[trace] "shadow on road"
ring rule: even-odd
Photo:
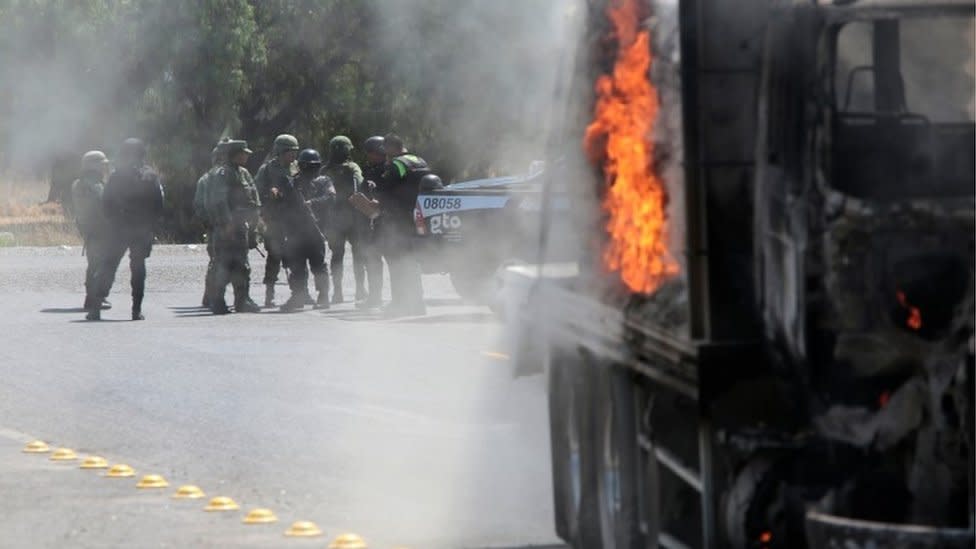
[[[84,313],[87,311],[81,307],[74,307],[72,308],[45,308],[40,310],[41,313],[68,314],[68,313],[75,314],[80,313]]]
[[[481,312],[477,313],[438,314],[419,317],[410,317],[392,320],[398,323],[429,324],[450,323],[493,323],[498,322],[498,318],[494,313],[488,312]]]

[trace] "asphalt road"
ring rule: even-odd
[[[81,310],[84,261],[78,248],[0,248],[0,547],[323,547],[339,532],[356,532],[373,548],[394,547],[426,548],[506,547],[553,543],[544,385],[540,378],[512,379],[499,324],[486,308],[461,303],[444,276],[425,276],[429,316],[386,321],[342,305],[331,310],[213,317],[197,307],[206,260],[203,248],[157,247],[150,259],[145,322],[128,322],[128,271],[122,268],[111,298],[115,306],[101,323],[84,322]],[[115,479],[19,451],[25,442],[35,438],[132,465],[138,478]],[[210,496],[231,496],[242,506],[239,512],[205,513],[202,501],[177,501],[169,497],[177,485],[197,484]],[[293,520],[314,520],[326,533],[316,541],[285,538],[282,532]],[[270,507],[281,520],[273,525],[242,525],[244,513],[254,507]],[[135,483],[143,473],[162,474],[172,486],[163,490],[136,490]],[[257,274],[264,266],[256,254],[251,260]],[[287,287],[280,285],[279,301],[287,297]],[[352,293],[352,273],[347,274],[347,292]]]

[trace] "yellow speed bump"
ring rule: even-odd
[[[198,486],[192,485],[185,485],[178,488],[176,492],[173,494],[172,498],[177,499],[200,499],[205,497],[204,493]]]
[[[341,534],[329,545],[329,549],[368,549],[365,541],[359,536],[353,533]]]
[[[257,508],[252,510],[244,517],[243,522],[246,524],[265,524],[277,522],[278,519],[271,509],[261,508]]]
[[[132,477],[135,475],[135,471],[128,465],[124,464],[118,464],[111,466],[105,476],[111,478],[121,478]]]
[[[164,488],[169,486],[169,483],[160,475],[151,474],[143,476],[137,484],[137,488],[144,489],[151,489]]]
[[[80,466],[81,469],[104,469],[108,468],[108,463],[104,458],[97,456],[87,456],[82,462]]]
[[[73,461],[78,458],[77,454],[71,449],[65,448],[59,448],[53,451],[49,459],[53,461]]]
[[[323,531],[313,522],[307,521],[297,521],[291,525],[291,527],[285,532],[285,536],[292,537],[315,537],[323,535]]]
[[[239,509],[239,505],[230,497],[219,496],[211,499],[205,509],[205,511],[212,512],[230,511]]]
[[[50,451],[50,447],[44,442],[39,440],[35,440],[26,444],[22,452],[27,453],[46,453]]]

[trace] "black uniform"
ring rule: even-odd
[[[383,284],[383,266],[379,235],[379,222],[372,221],[364,215],[359,214],[358,218],[362,227],[360,237],[360,246],[361,252],[365,259],[365,268],[368,281],[369,296],[367,305],[374,306],[381,305]],[[364,184],[361,190],[368,198],[373,199],[377,198],[375,189],[369,183],[375,185],[382,181],[386,168],[386,163],[368,164],[363,165]]]
[[[128,249],[131,271],[132,311],[133,319],[141,319],[141,307],[144,295],[146,275],[146,259],[150,256],[154,238],[155,225],[163,209],[163,189],[158,175],[146,165],[122,166],[110,176],[104,190],[103,205],[109,228],[104,258],[95,276],[98,295],[93,298],[93,303],[99,304],[109,293],[122,258]]]
[[[313,173],[300,173],[291,179],[282,189],[282,210],[284,214],[285,254],[286,263],[290,270],[289,283],[292,293],[288,308],[299,308],[304,305],[308,298],[307,279],[311,270],[318,295],[317,305],[324,308],[328,303],[328,268],[325,262],[325,240],[321,228],[322,223],[326,221],[335,199],[335,190],[331,182],[327,177],[317,176]]]
[[[414,210],[419,190],[419,180],[432,172],[425,160],[415,155],[405,153],[391,160],[377,189],[383,213],[379,221],[383,253],[387,260],[390,271],[392,300],[391,311],[403,314],[425,314],[420,266],[415,254],[416,229],[414,222]]]

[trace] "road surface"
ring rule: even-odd
[[[541,378],[512,379],[501,336],[501,328],[487,309],[460,302],[444,276],[425,276],[430,316],[388,321],[356,311],[349,305],[302,313],[213,316],[198,308],[206,259],[203,247],[158,246],[150,259],[144,322],[129,322],[128,272],[125,259],[111,297],[115,306],[101,323],[84,322],[81,310],[84,263],[78,248],[0,248],[0,490],[0,547],[324,547],[337,533],[356,532],[372,547],[451,548],[543,545],[553,543],[545,391]],[[35,438],[133,466],[136,478],[116,479],[20,451],[26,441]],[[180,484],[197,484],[210,496],[230,496],[242,506],[239,512],[205,513],[205,500],[181,501],[168,497]],[[314,520],[325,532],[325,538],[303,541],[283,537],[282,532],[295,520]],[[270,507],[280,520],[272,525],[242,525],[244,513],[254,507]],[[136,490],[136,480],[148,472],[165,476],[171,487],[160,490]],[[254,279],[259,280],[264,261],[253,255]],[[287,287],[280,285],[279,302],[287,297]],[[352,292],[352,274],[347,272],[347,292]],[[264,288],[254,285],[256,299]]]

